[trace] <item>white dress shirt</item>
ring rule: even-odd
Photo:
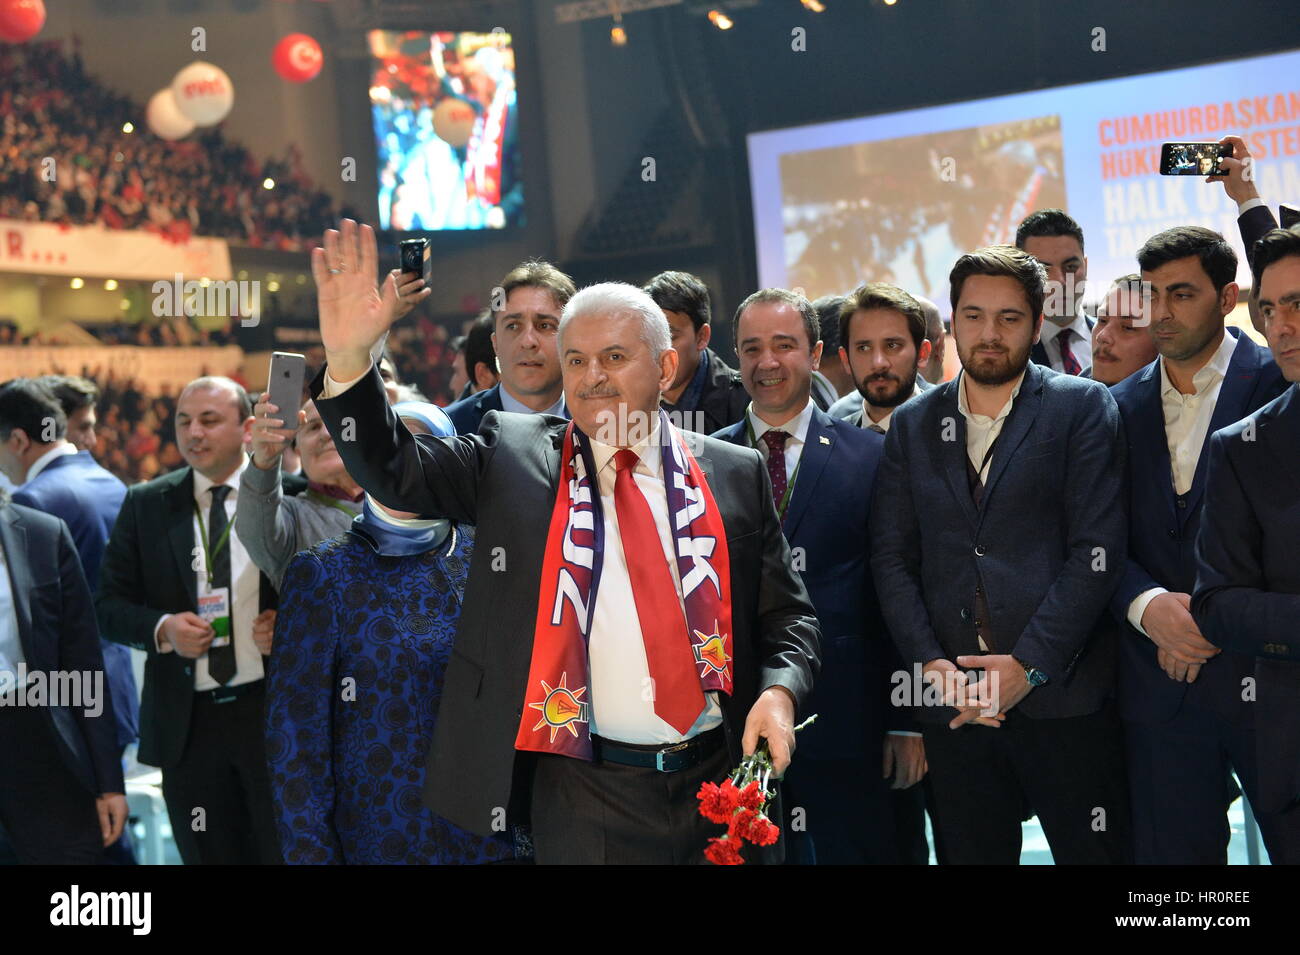
[[[1225,330],[1222,342],[1205,365],[1194,374],[1192,380],[1193,394],[1183,395],[1169,379],[1163,356],[1159,360],[1162,408],[1171,468],[1171,479],[1175,494],[1181,496],[1190,491],[1224,379],[1238,340]],[[1135,629],[1147,636],[1141,625],[1142,617],[1151,600],[1169,590],[1162,587],[1147,589],[1131,601],[1126,616]]]
[[[868,401],[864,398],[862,402],[863,414],[859,427],[875,430],[883,434],[888,432],[893,413],[903,404],[922,394],[919,384],[919,371],[918,374],[918,381],[914,383],[913,390],[905,400],[897,406],[889,408],[879,422],[871,419]]]
[[[1051,367],[1059,372],[1064,370],[1063,360],[1060,349],[1060,334],[1067,328],[1074,333],[1070,338],[1070,349],[1081,369],[1087,369],[1092,365],[1091,332],[1083,312],[1078,310],[1073,320],[1067,326],[1060,326],[1046,318],[1042,323],[1040,339],[1051,363]]]
[[[669,744],[688,739],[722,724],[722,713],[717,692],[705,692],[705,706],[695,724],[682,735],[654,712],[648,662],[618,525],[614,493],[617,471],[613,457],[619,449],[590,439],[604,527],[604,551],[588,643],[591,712],[590,732],[610,740],[634,744]],[[683,618],[685,613],[676,561],[669,558],[674,552],[662,467],[659,425],[645,441],[631,448],[641,457],[632,474],[652,513],[660,539],[664,559],[671,572]],[[338,396],[363,378],[368,372],[341,383],[326,373],[322,393],[325,398]]]
[[[242,457],[240,468],[223,483],[232,489],[226,496],[224,505],[231,530],[226,546],[230,551],[232,594],[231,618],[237,671],[226,686],[234,686],[262,679],[264,675],[263,658],[252,636],[253,622],[259,611],[260,589],[259,571],[240,541],[234,527],[240,480],[244,468],[249,467],[249,458]],[[194,499],[203,518],[202,529],[197,515],[192,515],[193,538],[199,565],[196,575],[196,585],[201,592],[207,581],[206,561],[202,544],[204,531],[209,523],[213,482],[198,472],[193,471]],[[216,689],[223,686],[210,676],[207,653],[194,661],[195,692]],[[162,625],[172,614],[165,614],[155,626],[155,644]]]
[[[53,460],[59,457],[78,453],[78,449],[68,441],[62,440],[33,462],[28,469],[25,483],[33,481]]]
[[[1000,433],[1023,383],[1024,371],[1018,378],[1006,403],[995,418],[972,412],[967,401],[965,371],[960,374],[958,390],[958,404],[960,412],[966,420],[966,441],[968,456],[973,466],[980,470],[980,482],[986,482],[993,456],[986,454]]]
[[[752,401],[746,412],[755,439],[754,444],[766,463],[770,450],[762,436],[769,430],[781,430],[789,434],[784,446],[787,482],[795,476],[807,434],[815,404],[810,397],[804,408],[793,418],[780,425],[774,426],[762,420],[753,409]]]
[[[617,471],[614,455],[620,449],[591,440],[604,526],[604,552],[588,644],[591,697],[591,732],[607,739],[634,744],[678,743],[722,724],[722,715],[716,692],[705,693],[705,707],[695,724],[683,735],[655,713],[653,700],[649,698],[650,672],[619,527],[614,493]],[[682,621],[685,615],[676,560],[669,559],[674,549],[662,468],[662,448],[659,443],[660,427],[656,427],[648,439],[631,448],[641,457],[632,475],[648,504],[659,535],[663,557],[672,575]]]

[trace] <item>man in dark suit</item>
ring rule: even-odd
[[[664,394],[662,404],[677,427],[703,434],[711,434],[740,420],[749,399],[739,374],[725,363],[709,345],[711,338],[711,309],[709,288],[695,275],[679,271],[665,271],[650,279],[642,288],[663,311],[672,332],[672,345],[678,356],[676,377]]]
[[[233,528],[242,470],[249,465],[246,450],[253,424],[251,399],[240,385],[227,378],[199,378],[187,385],[177,401],[176,429],[180,451],[189,466],[129,489],[107,545],[96,608],[104,636],[147,653],[138,759],[163,769],[163,790],[176,843],[185,864],[268,864],[280,861],[263,741],[264,657],[269,654],[274,622],[274,591],[248,555]]]
[[[1122,627],[1119,684],[1133,812],[1137,864],[1225,864],[1230,833],[1225,810],[1236,794],[1229,774],[1235,770],[1253,804],[1257,793],[1253,704],[1243,698],[1243,683],[1253,670],[1253,657],[1230,652],[1222,654],[1200,634],[1188,607],[1196,573],[1193,549],[1201,521],[1208,436],[1275,398],[1287,384],[1266,350],[1223,322],[1237,304],[1237,256],[1221,235],[1203,227],[1185,226],[1166,230],[1149,239],[1138,252],[1142,281],[1150,293],[1144,309],[1159,358],[1113,388],[1128,442],[1129,556],[1111,606]]]
[[[996,246],[961,256],[950,274],[954,338],[964,371],[955,379],[909,402],[897,411],[886,439],[872,507],[872,568],[887,624],[904,660],[942,688],[942,703],[960,706],[923,705],[919,712],[935,802],[937,836],[952,863],[1016,863],[1021,849],[1020,824],[1026,808],[1038,814],[1057,863],[1119,863],[1129,859],[1128,811],[1120,730],[1113,706],[1114,632],[1105,610],[1123,564],[1126,540],[1122,429],[1113,400],[1104,386],[1029,363],[1029,352],[1042,320],[1045,274],[1037,260],[1011,247]],[[984,672],[976,692],[971,692],[972,669]],[[922,704],[940,702],[927,693]]]
[[[817,408],[811,397],[811,374],[821,349],[817,312],[803,296],[781,289],[767,289],[750,295],[738,309],[735,330],[742,377],[753,399],[744,420],[718,432],[715,437],[760,451],[769,470],[783,530],[812,601],[823,635],[823,667],[807,708],[819,718],[801,737],[799,757],[785,777],[784,796],[788,815],[801,809],[807,828],[791,832],[786,861],[808,864],[899,864],[907,858],[896,837],[891,790],[913,788],[924,773],[924,746],[908,709],[889,706],[891,678],[902,666],[883,625],[867,561],[870,538],[868,515],[872,486],[884,438],[836,419]]]
[[[497,384],[451,404],[444,409],[460,434],[475,433],[488,412],[544,413],[567,418],[555,341],[561,311],[576,291],[571,278],[547,262],[530,260],[515,267],[493,291],[495,328],[491,337],[500,378]]]
[[[1283,394],[1244,419],[1215,432],[1210,439],[1203,518],[1196,544],[1197,575],[1191,606],[1194,621],[1210,644],[1254,659],[1246,687],[1254,719],[1258,787],[1250,796],[1273,864],[1300,864],[1300,640],[1296,640],[1296,621],[1300,619],[1300,433],[1300,247],[1300,228],[1271,231],[1256,245],[1252,263],[1265,330],[1274,359],[1290,385]]]
[[[790,761],[795,707],[807,699],[818,664],[818,630],[804,587],[793,572],[759,454],[711,438],[693,437],[689,448],[659,410],[660,394],[675,377],[676,357],[662,312],[643,291],[616,283],[585,289],[566,306],[561,334],[566,402],[575,415],[572,424],[544,415],[488,414],[479,433],[453,438],[412,437],[391,413],[369,360],[369,347],[387,328],[373,301],[374,231],[346,219],[313,254],[327,364],[312,392],[352,475],[376,500],[393,509],[475,523],[477,540],[455,648],[448,669],[427,775],[426,802],[437,814],[481,835],[530,817],[538,862],[698,862],[712,829],[700,819],[695,794],[703,781],[718,781],[764,737],[779,774]],[[684,487],[691,502],[669,517]],[[711,609],[707,624],[694,612],[701,600]],[[713,529],[708,539],[694,536],[705,525]]]
[[[1081,226],[1061,209],[1046,209],[1033,212],[1018,225],[1015,246],[1040,261],[1047,270],[1048,282],[1043,314],[1046,320],[1030,354],[1031,361],[1071,375],[1080,375],[1091,367],[1091,332],[1096,320],[1082,312],[1081,306],[1087,275],[1087,260],[1084,254],[1084,238]]]
[[[111,691],[104,680],[103,661],[88,588],[68,527],[58,518],[10,502],[0,495],[0,555],[5,569],[0,575],[0,767],[0,823],[21,863],[98,865],[106,847],[120,839],[128,814],[112,710]],[[0,438],[8,438],[7,427],[0,423]]]
[[[96,463],[88,450],[79,450],[67,439],[73,414],[83,410],[84,406],[69,408],[46,382],[57,384],[57,379],[16,379],[0,388],[0,425],[9,430],[9,439],[0,450],[0,466],[18,487],[13,496],[14,502],[58,517],[67,524],[92,593],[98,585],[99,570],[107,540],[127,490],[123,483]],[[139,703],[130,650],[124,647],[101,639],[105,675],[110,685],[119,755],[137,738]],[[135,864],[128,834],[120,842],[109,848],[110,861],[119,864]],[[69,388],[77,396],[85,393]],[[43,433],[52,439],[42,440]]]
[[[855,391],[830,407],[828,414],[883,435],[887,432],[893,411],[900,405],[934,387],[920,373],[931,357],[932,347],[926,336],[926,319],[920,302],[899,287],[885,283],[867,283],[856,290],[845,302],[837,319],[840,329],[839,361],[855,383]]]

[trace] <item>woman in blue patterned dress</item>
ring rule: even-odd
[[[384,514],[369,498],[349,532],[297,554],[286,573],[276,623],[268,685],[266,728],[269,767],[283,855],[288,864],[475,864],[511,860],[517,856],[511,832],[487,839],[465,831],[432,814],[422,803],[426,756],[435,725],[443,678],[455,635],[473,542],[473,528],[444,521],[395,521],[416,515]],[[411,408],[409,403],[395,408],[412,429],[454,435],[450,421],[433,405]]]

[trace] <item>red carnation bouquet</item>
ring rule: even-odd
[[[735,771],[720,784],[705,781],[697,794],[700,805],[700,814],[709,821],[727,826],[727,831],[723,836],[711,838],[705,850],[705,857],[715,865],[744,865],[741,851],[747,842],[757,846],[769,846],[776,842],[780,833],[780,828],[767,817],[767,810],[776,790],[767,788],[774,770],[766,743],[763,739],[752,755],[745,757]],[[818,718],[814,715],[795,727],[796,734]]]

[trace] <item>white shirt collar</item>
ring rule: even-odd
[[[215,483],[196,470],[192,469],[194,484],[194,500],[202,506],[206,506],[211,503],[208,493]],[[227,500],[233,499],[233,495],[238,493],[239,482],[242,474],[249,464],[249,457],[241,452],[241,460],[238,468],[223,484],[232,488],[232,495],[228,496]]]
[[[77,448],[66,440],[62,440],[32,463],[27,470],[26,483],[34,480],[47,466],[51,462],[59,457],[78,453]]]
[[[964,368],[958,375],[958,397],[959,411],[968,419],[982,419],[986,421],[996,421],[1006,417],[1009,413],[1023,383],[1027,368],[1020,374],[1006,403],[995,418],[990,418],[972,412],[967,403]]]
[[[656,420],[656,424],[648,436],[630,448],[640,459],[636,469],[657,478],[662,474],[662,458],[660,440],[662,428],[662,420]],[[598,475],[604,471],[620,448],[602,443],[588,436],[591,447],[593,461]]]
[[[564,398],[562,393],[556,403],[540,412],[535,411],[512,396],[502,383],[499,392],[503,410],[508,412],[528,414],[540,413],[553,415],[559,417],[567,417],[564,413]]]
[[[1086,316],[1080,309],[1069,324],[1061,326],[1046,318],[1043,321],[1040,333],[1040,342],[1045,345],[1047,341],[1054,339],[1060,332],[1067,328],[1075,332],[1078,337],[1083,340],[1090,340],[1091,330],[1087,323]]]
[[[761,438],[768,430],[780,430],[789,433],[792,439],[801,443],[805,441],[815,404],[810,396],[805,406],[795,417],[778,426],[769,425],[754,412],[752,401],[746,411],[753,433],[756,444]]]
[[[1216,382],[1225,377],[1238,341],[1225,327],[1222,341],[1205,365],[1194,374],[1192,380],[1194,395],[1198,397],[1203,394]],[[1168,377],[1163,356],[1159,360],[1161,379],[1161,397],[1171,394],[1182,395]]]

